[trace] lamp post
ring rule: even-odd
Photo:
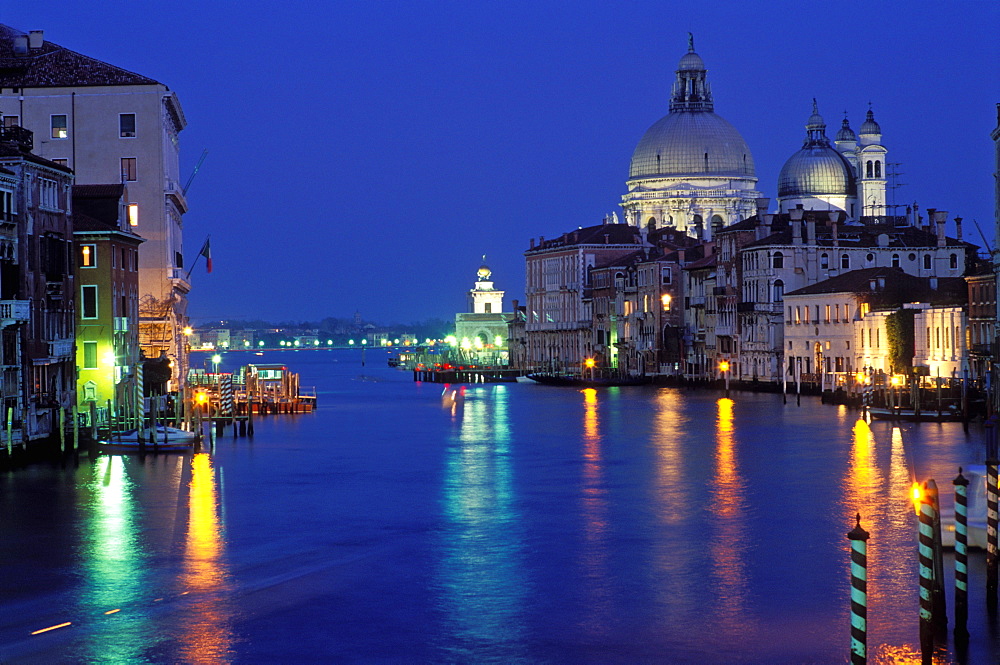
[[[725,397],[729,398],[729,381],[730,363],[726,360],[722,360],[719,364],[719,369],[723,374],[725,382]]]
[[[592,382],[594,379],[594,370],[596,363],[595,359],[591,357],[585,359],[584,363],[585,367],[590,370],[590,376]]]
[[[218,367],[221,362],[221,355],[215,353],[211,358],[213,365],[213,373],[218,375]]]

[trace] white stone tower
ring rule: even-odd
[[[888,214],[886,203],[886,185],[887,181],[886,164],[887,149],[882,145],[882,134],[880,126],[874,119],[872,109],[868,109],[866,119],[859,129],[859,144],[857,149],[858,185],[858,197],[861,208],[861,215],[868,217],[881,217]]]
[[[484,254],[482,264],[477,272],[477,280],[474,287],[469,293],[468,297],[469,301],[470,313],[479,314],[497,314],[502,312],[502,302],[505,291],[495,290],[491,278],[492,271],[485,263],[486,258]]]

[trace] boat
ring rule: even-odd
[[[913,422],[955,422],[964,420],[962,412],[952,406],[939,411],[935,409],[928,409],[917,412],[909,408],[868,407],[867,410],[873,419],[882,420],[897,420]]]
[[[181,452],[191,449],[198,437],[197,433],[169,426],[160,425],[156,426],[156,439],[154,445],[152,428],[144,430],[144,442],[140,441],[138,430],[134,429],[114,434],[106,440],[98,441],[98,447],[104,450],[127,452],[149,451],[168,452]]]
[[[577,387],[610,387],[644,385],[650,383],[649,377],[626,376],[585,378],[578,375],[543,373],[528,373],[527,378],[541,384],[547,385]]]

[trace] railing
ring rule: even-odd
[[[5,322],[27,322],[30,318],[30,301],[26,300],[0,300],[0,318]]]

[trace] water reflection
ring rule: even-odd
[[[746,505],[736,452],[736,441],[733,424],[733,400],[726,398],[717,401],[716,442],[714,473],[710,486],[711,499],[710,508],[716,530],[710,542],[709,553],[711,564],[711,575],[715,582],[717,609],[717,619],[720,627],[733,634],[744,634],[747,629],[747,573],[744,558],[746,550],[747,536],[744,522]]]
[[[526,578],[523,568],[524,545],[513,485],[510,446],[511,437],[507,388],[501,384],[468,395],[462,410],[457,411],[458,432],[448,449],[445,464],[443,510],[447,525],[441,540],[442,558],[439,570],[442,606],[450,634],[443,645],[459,663],[482,658],[489,653],[493,660],[508,662],[523,659],[524,618],[522,614],[526,590]],[[482,393],[488,390],[493,394],[487,399]]]
[[[181,581],[184,592],[190,594],[190,605],[185,608],[179,632],[180,652],[185,663],[221,663],[230,661],[233,637],[231,623],[233,611],[227,598],[230,592],[228,573],[224,560],[224,543],[218,509],[219,505],[215,472],[209,454],[202,453],[192,456],[189,504],[189,517]]]
[[[116,609],[139,606],[147,589],[148,563],[149,556],[140,535],[142,515],[134,496],[134,485],[127,472],[124,458],[119,455],[99,458],[89,471],[89,477],[81,486],[82,531],[80,549],[84,579],[80,597],[82,616],[99,616]],[[139,660],[147,645],[146,632],[153,630],[148,615],[142,611],[118,612],[85,643],[85,659],[94,662],[131,662]]]
[[[608,527],[608,507],[607,488],[604,482],[601,443],[600,421],[598,413],[598,392],[593,388],[581,390],[584,404],[583,443],[582,515],[584,520],[584,543],[581,560],[586,599],[585,604],[584,628],[589,634],[596,635],[605,633],[611,619],[611,589],[609,583],[607,531]]]
[[[860,513],[865,524],[871,524],[879,499],[878,494],[883,482],[878,474],[874,452],[875,440],[867,422],[858,418],[852,429],[852,447],[845,485],[844,503],[846,510],[844,523],[849,525],[856,514]]]

